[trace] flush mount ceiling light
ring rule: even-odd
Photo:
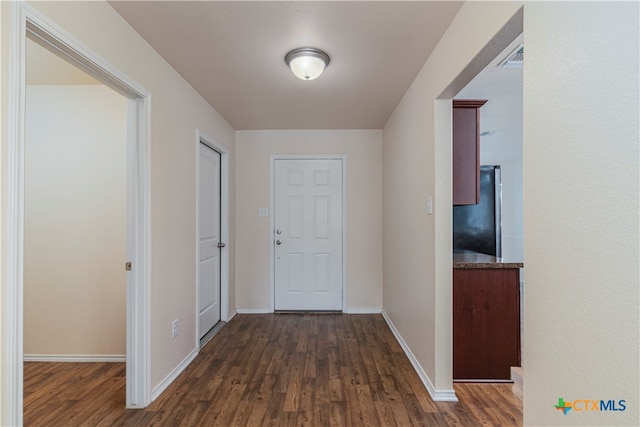
[[[303,80],[313,80],[320,76],[330,61],[329,56],[321,50],[314,48],[299,48],[293,50],[286,54],[285,61],[292,71],[295,76]]]

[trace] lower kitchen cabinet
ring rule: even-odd
[[[510,379],[510,367],[520,365],[521,338],[520,333],[520,289],[518,268],[453,268],[453,380],[488,381],[486,380],[502,381]]]

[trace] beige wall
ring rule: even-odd
[[[464,69],[516,12],[519,6],[517,2],[469,2],[464,4],[449,28],[384,127],[383,157],[384,279],[383,295],[384,309],[407,344],[437,393],[446,393],[452,391],[451,310],[451,189],[450,103],[443,101],[436,104],[436,99],[447,89],[449,99],[467,84],[483,66],[471,73]],[[427,215],[426,203],[428,195],[433,197],[434,215]],[[510,40],[505,40],[503,48],[516,37],[516,32]],[[494,58],[488,57],[484,64]]]
[[[524,15],[525,61],[524,80],[524,214],[526,282],[525,287],[524,380],[524,418],[527,425],[637,425],[640,419],[639,264],[639,194],[639,93],[639,2],[532,2],[526,4]],[[627,400],[625,412],[571,412],[565,416],[552,408],[561,396],[566,401],[581,399]]]
[[[151,385],[155,389],[196,347],[196,213],[195,209],[196,201],[196,127],[229,149],[231,166],[230,201],[231,234],[229,244],[231,252],[230,307],[235,307],[233,275],[235,262],[233,257],[234,237],[234,196],[235,133],[231,126],[199,95],[105,2],[38,2],[33,4],[37,9],[100,56],[151,92],[150,120],[151,254]],[[171,339],[171,324],[174,319],[180,319],[180,336]]]
[[[638,86],[638,3],[586,3],[526,2],[524,6],[524,35],[526,55],[524,74],[524,232],[527,284],[525,288],[524,381],[525,425],[636,425],[638,418],[639,241]],[[450,116],[446,114],[447,101],[434,101],[437,97],[450,98],[479,70],[466,64],[477,64],[497,45],[491,36],[509,21],[519,4],[513,2],[466,3],[384,128],[383,159],[384,256],[384,308],[438,391],[450,387],[450,292],[450,168]],[[586,399],[627,400],[627,411],[561,414],[553,408],[560,396],[567,400]],[[434,217],[426,216],[423,198],[434,193]]]
[[[382,306],[381,219],[381,130],[331,130],[313,131],[304,131],[237,131],[237,239],[236,254],[238,262],[237,273],[237,306],[239,311],[268,311],[270,306],[269,295],[269,274],[270,226],[269,217],[258,217],[258,208],[270,206],[270,156],[277,154],[345,154],[347,158],[347,231],[347,311],[380,310]]]
[[[30,356],[65,355],[82,356],[125,356],[126,288],[124,265],[126,256],[126,99],[104,85],[86,86],[28,86],[27,95],[25,166],[24,340],[24,354]]]

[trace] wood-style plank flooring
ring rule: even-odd
[[[125,410],[125,365],[121,363],[25,363],[24,396],[24,421],[26,426],[355,426],[468,426],[491,425],[522,426],[522,403],[513,392],[511,384],[454,384],[459,402],[433,402],[383,319],[381,315],[303,314],[270,314],[266,315],[237,315],[203,348],[198,356],[166,391],[145,410]]]

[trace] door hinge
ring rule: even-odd
[[[125,265],[125,270],[128,271],[132,271],[132,263],[130,262],[126,262]]]

